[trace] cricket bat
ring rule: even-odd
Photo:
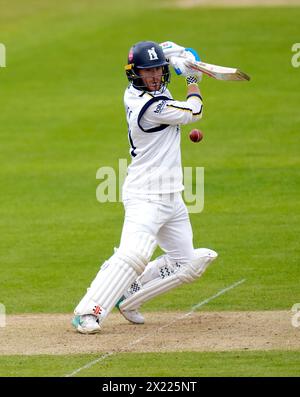
[[[198,61],[195,61],[188,59],[185,61],[185,65],[189,68],[193,70],[199,71],[209,76],[218,80],[233,81],[250,81],[250,76],[238,69],[210,64]]]

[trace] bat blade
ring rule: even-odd
[[[249,81],[251,77],[237,68],[233,68],[215,65],[197,61],[186,60],[185,65],[189,68],[193,70],[199,71],[209,76],[218,80],[233,81]]]

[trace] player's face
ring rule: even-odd
[[[157,91],[160,89],[163,70],[162,66],[158,67],[157,67],[142,69],[139,70],[139,74],[148,90],[151,91]]]

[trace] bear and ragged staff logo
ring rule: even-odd
[[[155,47],[153,47],[149,49],[148,48],[149,60],[153,61],[151,60],[157,60],[158,58],[158,56],[155,50]]]

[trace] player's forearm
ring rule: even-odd
[[[187,93],[187,97],[191,96],[192,95],[197,95],[201,97],[200,88],[199,90],[198,82],[202,79],[198,76],[194,75],[190,75],[186,76]]]
[[[201,96],[202,98],[202,95],[201,95],[199,87],[197,83],[193,83],[195,84],[189,84],[187,87],[187,97],[193,94],[196,94]]]
[[[202,113],[203,105],[201,93],[197,83],[193,83],[193,79],[189,80],[188,78],[186,79],[187,83],[187,101],[192,109],[193,113],[193,117],[191,121],[192,122],[197,121],[202,117]]]

